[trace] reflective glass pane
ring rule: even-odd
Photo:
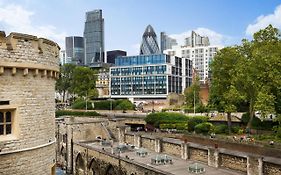
[[[2,112],[0,112],[0,123],[3,123],[4,121],[4,116]]]
[[[6,134],[11,134],[11,129],[12,131],[11,124],[7,124],[6,127]]]
[[[11,122],[11,112],[6,112],[6,122]]]
[[[4,125],[0,125],[0,135],[3,135],[4,133]]]

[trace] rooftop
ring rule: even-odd
[[[205,174],[212,175],[238,175],[242,173],[226,169],[219,169],[211,167],[204,163],[196,161],[186,160],[170,155],[164,154],[160,154],[147,149],[140,148],[136,148],[130,145],[119,145],[118,143],[114,143],[112,149],[110,145],[106,146],[102,145],[98,142],[92,142],[85,144],[89,147],[100,151],[104,151],[110,154],[117,155],[125,159],[129,159],[133,163],[140,165],[147,166],[169,173],[177,175],[186,175],[193,174],[188,171],[189,167],[191,167],[195,164],[204,168],[205,168]]]

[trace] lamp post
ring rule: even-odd
[[[88,108],[87,103],[87,90],[86,92],[86,100],[85,98],[86,102],[86,113],[87,111],[87,106]]]
[[[194,101],[194,110],[193,108],[194,112],[194,116],[195,115],[195,111],[196,113],[195,108],[195,102],[196,104],[195,99],[195,88],[194,90],[194,95],[193,99]]]

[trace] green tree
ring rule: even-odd
[[[195,80],[190,87],[186,88],[184,92],[186,105],[188,107],[193,107],[194,105],[200,105],[202,103],[200,99],[199,93],[200,89],[200,85],[199,78],[200,77],[196,76]],[[195,104],[194,103],[195,101]]]
[[[74,69],[73,75],[72,88],[73,92],[79,96],[80,97],[91,97],[92,95],[96,95],[96,93],[92,91],[95,89],[95,83],[97,78],[95,74],[97,74],[93,70],[87,67],[81,67],[79,66]]]
[[[236,104],[242,99],[242,97],[233,84],[233,76],[236,70],[235,67],[241,56],[236,47],[227,47],[219,51],[211,65],[212,75],[212,83],[210,91],[210,98],[209,103],[218,109],[227,113],[228,129],[229,133],[231,133],[231,113],[237,110]]]
[[[280,37],[278,33],[278,29],[274,28],[270,25],[262,30],[254,34],[254,39],[251,41],[243,40],[242,44],[239,48],[242,58],[239,62],[236,67],[235,81],[235,85],[240,93],[245,97],[249,104],[249,109],[250,119],[247,125],[247,128],[251,128],[255,110],[262,110],[263,115],[274,112],[276,103],[275,99],[276,93],[275,96],[272,92],[277,89],[277,94],[280,93],[281,77],[281,48]]]
[[[71,89],[73,77],[73,73],[76,66],[72,64],[65,64],[62,66],[60,66],[60,74],[59,78],[56,83],[56,91],[57,91],[61,94],[63,98],[63,103],[65,100],[65,98],[66,92],[71,93],[72,93]]]

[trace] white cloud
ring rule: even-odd
[[[275,27],[280,29],[281,27],[281,5],[277,6],[273,14],[269,14],[265,16],[263,15],[259,16],[255,21],[253,24],[249,24],[247,27],[246,32],[247,35],[252,35],[256,32],[266,27],[270,24],[271,24]]]
[[[17,32],[24,33],[46,38],[53,40],[58,43],[60,47],[64,48],[64,41],[66,34],[65,32],[58,32],[56,28],[57,27],[55,27],[51,25],[43,25],[41,26],[33,24],[32,19],[32,17],[35,13],[26,9],[19,5],[11,4],[5,6],[3,3],[0,3],[0,26],[4,29],[6,33],[13,32]]]
[[[210,43],[212,45],[224,46],[227,45],[232,38],[216,32],[207,28],[200,27],[200,28],[195,29],[194,31],[198,34],[202,36],[206,36],[209,37]],[[179,34],[172,34],[169,36],[175,39],[176,39],[179,45],[184,45],[184,42],[185,38],[190,37],[192,31],[190,30],[187,31]]]

